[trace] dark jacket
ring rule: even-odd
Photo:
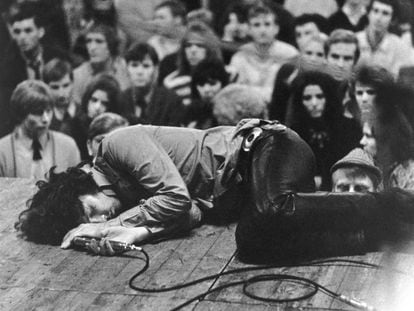
[[[362,16],[357,25],[353,25],[343,11],[341,9],[329,17],[328,22],[329,22],[330,32],[334,31],[336,29],[343,29],[350,30],[354,32],[357,32],[362,31],[366,27],[368,23],[368,19],[366,15]]]
[[[184,113],[180,98],[176,95],[174,91],[169,90],[162,86],[155,86],[154,90],[153,90],[148,103],[146,101],[143,95],[139,90],[130,88],[123,93],[122,100],[121,114],[127,118],[131,125],[140,123],[145,124],[168,126],[179,126],[183,123]]]

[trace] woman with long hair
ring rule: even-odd
[[[384,173],[384,184],[385,188],[397,187],[403,189],[414,190],[414,110],[413,106],[414,102],[414,90],[402,85],[401,86],[394,82],[383,85],[377,92],[372,111],[370,117],[367,121],[372,123],[373,134],[376,144],[376,159],[378,164],[382,169]]]
[[[112,27],[104,24],[93,24],[88,30],[86,34],[86,45],[89,59],[83,63],[73,71],[74,77],[73,95],[76,102],[80,102],[86,87],[93,79],[95,77],[101,74],[107,74],[113,76],[119,84],[121,89],[124,90],[130,86],[130,81],[127,70],[125,61],[119,54],[118,46],[119,42],[116,32]]]
[[[340,158],[336,151],[336,145],[338,144],[339,132],[337,125],[342,116],[340,102],[337,97],[337,85],[332,77],[327,74],[317,71],[308,71],[300,74],[295,82],[293,89],[291,105],[288,109],[287,124],[301,136],[310,146],[316,157],[317,171],[315,181],[320,190],[330,190],[330,167]]]
[[[164,85],[168,88],[174,90],[182,99],[184,105],[189,105],[191,102],[191,75],[195,67],[203,60],[210,60],[215,59],[222,60],[222,56],[219,44],[219,40],[212,30],[205,24],[201,22],[194,22],[189,24],[186,32],[181,42],[177,57],[177,70],[168,75],[164,80]]]
[[[80,150],[82,160],[88,160],[89,156],[87,148],[87,135],[89,126],[94,118],[106,112],[110,112],[119,113],[120,88],[116,79],[109,75],[102,75],[95,78],[91,83],[87,85],[86,90],[82,98],[81,108],[80,110],[73,120],[73,136]]]

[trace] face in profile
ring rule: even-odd
[[[127,67],[132,83],[136,87],[145,87],[150,86],[153,82],[155,78],[157,68],[154,64],[151,58],[147,55],[142,61],[132,60],[128,62]]]
[[[87,107],[87,113],[88,117],[92,119],[101,114],[107,111],[107,108],[109,104],[109,98],[107,92],[103,90],[97,89],[92,94],[88,102]]]
[[[332,175],[332,183],[333,185],[332,192],[348,192],[352,193],[356,192],[363,193],[370,192],[374,192],[375,190],[373,181],[367,175],[363,175],[354,176],[351,172],[352,169],[348,168],[338,168]]]
[[[275,40],[275,38],[279,31],[279,26],[275,23],[275,19],[274,15],[270,14],[262,14],[255,17],[249,19],[249,33],[253,40],[257,44],[261,44],[265,45],[270,44]]]
[[[108,44],[105,37],[102,33],[95,33],[91,32],[93,33],[88,33],[86,36],[86,45],[88,53],[90,60],[91,63],[102,63],[108,61],[111,57],[111,55],[109,49]]]
[[[318,118],[322,117],[325,109],[326,103],[326,99],[324,93],[319,85],[309,85],[304,88],[302,98],[302,102],[306,110],[311,118]]]
[[[376,158],[375,157],[377,153],[377,147],[376,140],[373,133],[372,128],[366,121],[363,125],[363,136],[361,140],[360,139],[360,144],[364,150],[374,158]]]
[[[97,223],[104,222],[115,217],[120,214],[121,208],[121,204],[120,200],[113,195],[107,194],[101,191],[95,194],[89,194],[80,196],[79,198],[82,203],[83,209],[85,213],[87,221],[93,223]]]

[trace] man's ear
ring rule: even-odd
[[[280,28],[279,24],[276,23],[275,26],[275,40],[277,38],[280,30]]]
[[[45,28],[43,27],[39,27],[38,29],[39,37],[40,39],[44,37],[45,33]]]

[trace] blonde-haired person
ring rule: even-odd
[[[186,32],[181,42],[177,57],[177,69],[164,78],[163,82],[164,86],[175,91],[181,98],[184,105],[186,106],[191,103],[191,75],[195,67],[203,60],[210,60],[215,59],[222,60],[222,56],[219,44],[219,40],[210,27],[202,22],[198,21],[189,24]]]

